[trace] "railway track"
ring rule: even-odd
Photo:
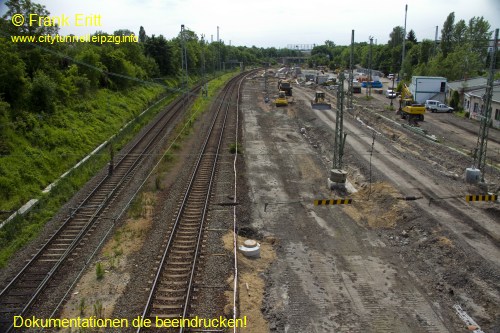
[[[10,332],[13,328],[13,316],[21,316],[28,311],[60,267],[75,249],[81,245],[85,235],[99,223],[99,219],[133,176],[144,159],[156,146],[164,133],[165,128],[172,123],[178,114],[184,110],[184,106],[190,103],[200,88],[199,86],[192,89],[190,93],[174,101],[154,123],[150,125],[144,133],[128,151],[117,156],[117,161],[112,170],[98,184],[66,219],[59,228],[17,274],[3,289],[0,293],[0,332]]]
[[[238,88],[238,84],[243,78],[245,74],[241,74],[232,79],[221,93],[217,106],[217,110],[207,136],[203,144],[177,213],[174,218],[169,237],[151,287],[149,296],[142,317],[150,319],[155,327],[156,319],[189,319],[190,313],[190,305],[193,295],[194,283],[201,246],[206,218],[217,169],[217,163],[222,146],[224,133],[224,129],[229,112],[233,109],[236,102],[233,98],[235,92]],[[172,331],[184,332],[184,328],[178,328]],[[138,328],[138,333],[144,328]]]

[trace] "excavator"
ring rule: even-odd
[[[416,102],[413,97],[411,92],[406,84],[404,84],[401,91],[400,100],[400,104],[398,112],[403,120],[407,118],[410,123],[416,123],[424,120],[425,106]]]

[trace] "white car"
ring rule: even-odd
[[[431,108],[431,112],[446,112],[450,113],[453,112],[454,109],[451,107],[445,104],[440,103],[432,109]]]
[[[397,95],[395,91],[391,89],[387,89],[386,92],[386,98],[392,99],[396,98]]]

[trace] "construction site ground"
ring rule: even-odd
[[[348,182],[356,189],[356,193],[328,190],[327,183],[332,163],[335,122],[335,110],[312,110],[310,102],[317,87],[293,87],[294,104],[280,108],[264,102],[264,79],[258,76],[245,82],[242,101],[244,155],[249,198],[239,200],[250,214],[240,221],[240,230],[268,245],[272,245],[273,255],[265,255],[267,270],[255,258],[255,266],[259,267],[255,281],[248,280],[240,293],[241,298],[257,289],[263,293],[262,304],[252,304],[261,309],[269,332],[465,332],[478,328],[460,318],[455,307],[460,306],[484,332],[500,332],[500,211],[498,203],[486,202],[465,203],[465,194],[477,194],[479,188],[463,183],[465,168],[472,165],[472,157],[467,154],[477,141],[477,125],[449,114],[426,115],[426,120],[421,126],[430,130],[443,129],[438,134],[442,143],[435,143],[400,126],[402,122],[393,112],[388,110],[389,100],[382,95],[367,100],[364,93],[354,98],[355,109],[345,112],[344,129],[347,134],[343,167],[348,173]],[[352,205],[313,206],[314,199],[352,198]],[[489,166],[487,176],[491,190],[500,183],[500,174],[496,168]],[[262,321],[252,329],[252,315],[245,332],[262,332]],[[241,274],[251,273],[252,265],[241,266]],[[332,106],[336,106],[335,96],[328,91]],[[420,198],[414,201],[400,200],[409,196]],[[240,314],[253,313],[250,305]],[[491,136],[498,139],[498,131],[490,130]],[[492,150],[498,149],[498,141],[492,141]],[[270,79],[270,90],[277,85]]]

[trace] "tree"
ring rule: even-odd
[[[22,97],[26,84],[25,74],[25,63],[19,56],[15,46],[14,45],[2,42],[0,45],[0,98],[4,100],[13,106],[21,105]]]
[[[8,0],[5,4],[8,9],[6,13],[3,17],[5,19],[9,19],[16,14],[22,14],[26,18],[30,17],[30,15],[35,15],[38,17],[45,17],[50,16],[50,12],[46,10],[45,6],[34,3],[30,0]],[[13,25],[9,25],[11,29],[17,34],[28,35],[50,35],[58,33],[58,26],[45,26],[38,21],[31,24],[25,23],[19,27],[13,28]]]
[[[154,59],[158,65],[161,75],[175,75],[179,69],[172,60],[174,57],[174,52],[172,44],[165,39],[163,35],[156,37],[153,35],[145,40],[144,49],[146,55]]]
[[[30,93],[30,108],[32,112],[37,113],[45,112],[46,113],[55,113],[55,106],[56,94],[57,86],[50,76],[46,75],[43,71],[37,71],[34,76],[31,86]]]
[[[425,64],[428,62],[432,55],[434,47],[434,41],[426,39],[424,39],[419,45],[419,56],[418,63],[421,64]]]
[[[146,34],[145,30],[142,25],[141,27],[140,25],[139,34],[139,41],[140,43],[144,43],[145,42],[147,37]]]
[[[462,19],[457,22],[453,28],[452,41],[454,45],[459,45],[466,40],[467,36],[467,26],[464,20]]]
[[[411,42],[415,44],[417,44],[417,41],[415,33],[413,30],[410,30],[407,35],[407,41]]]
[[[443,25],[443,27],[441,30],[441,50],[445,58],[446,58],[449,53],[453,50],[453,35],[455,15],[452,11],[448,16]]]
[[[98,51],[98,47],[93,45],[85,45],[85,47],[75,58],[78,62],[78,72],[89,80],[91,88],[97,88],[102,76],[103,76],[102,71],[105,68],[101,62],[101,58]]]
[[[403,27],[399,26],[395,26],[390,34],[390,38],[388,44],[392,46],[392,47],[396,47],[398,45],[402,44],[404,37],[404,31]]]
[[[472,51],[479,53],[480,57],[485,61],[488,45],[488,43],[491,36],[490,28],[490,24],[481,17],[474,17],[469,20],[468,28],[466,33],[467,39],[471,44]]]

